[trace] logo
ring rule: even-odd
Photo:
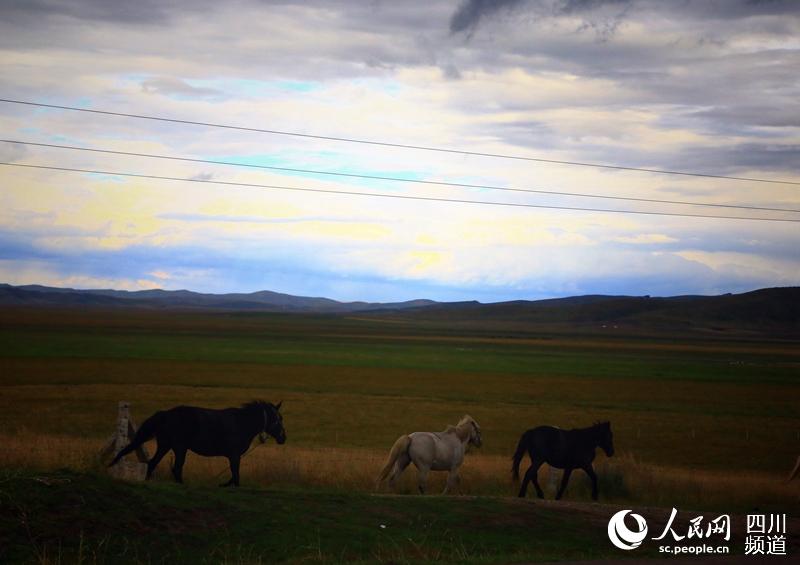
[[[658,547],[658,552],[673,555],[683,554],[706,555],[730,553],[731,528],[731,516],[726,514],[707,520],[705,516],[699,515],[688,520],[688,527],[684,530],[681,525],[674,525],[679,511],[673,507],[661,534],[650,539],[663,542]],[[748,539],[746,554],[786,555],[785,542],[785,515],[748,515],[748,534],[753,534]],[[641,546],[648,534],[648,525],[644,517],[629,510],[621,510],[610,518],[607,530],[609,539],[615,547],[627,551],[633,550]],[[626,525],[628,514],[632,519]],[[635,522],[635,526],[630,529],[631,521]]]
[[[618,548],[625,550],[632,550],[640,546],[647,535],[648,531],[648,527],[644,518],[637,514],[631,513],[631,510],[622,510],[613,515],[609,521],[608,526],[608,535],[611,542]],[[636,531],[629,529],[625,523],[625,518],[629,513],[636,522],[638,529]]]

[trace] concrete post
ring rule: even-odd
[[[123,457],[117,464],[109,469],[109,473],[114,477],[126,480],[141,481],[145,479],[147,466],[146,463],[147,458],[146,453],[142,449]],[[133,438],[135,431],[130,415],[130,404],[125,401],[120,401],[118,407],[118,418],[116,431],[113,440],[113,454],[117,453],[123,448],[128,445]]]

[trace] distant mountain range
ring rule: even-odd
[[[515,328],[546,325],[573,325],[599,327],[606,325],[623,324],[627,327],[686,329],[751,329],[761,333],[775,331],[781,334],[794,336],[800,332],[800,287],[769,288],[735,295],[658,297],[590,295],[533,301],[514,301],[484,304],[479,302],[438,302],[430,300],[416,300],[392,303],[341,302],[326,298],[296,296],[268,291],[249,293],[207,294],[181,290],[175,291],[155,290],[133,291],[107,290],[82,290],[34,285],[18,286],[0,284],[0,306],[87,307],[279,312],[330,314],[347,314],[358,313],[371,316],[455,324],[485,324],[489,326]]]
[[[0,283],[0,305],[61,306],[91,306],[233,310],[246,310],[280,312],[337,313],[360,312],[374,310],[398,310],[423,307],[438,304],[431,300],[415,300],[393,303],[341,302],[326,298],[296,296],[269,291],[261,291],[250,293],[209,294],[182,290],[172,291],[160,290],[126,291],[105,289],[87,290],[51,287],[36,285],[14,286]]]

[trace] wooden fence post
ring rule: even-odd
[[[118,405],[118,417],[116,430],[101,453],[102,456],[115,455],[132,441],[136,432],[136,426],[130,414],[130,403],[121,400]],[[149,458],[145,448],[142,446],[134,452],[124,457],[115,465],[109,468],[109,474],[117,478],[128,480],[141,481],[146,477],[147,462]]]

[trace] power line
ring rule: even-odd
[[[257,128],[171,118],[129,113],[98,110],[76,107],[0,98],[0,102],[115,116],[159,121],[164,122],[220,128],[331,141],[362,144],[387,147],[430,151],[444,153],[546,163],[627,171],[645,172],[658,174],[686,176],[800,186],[800,181],[794,181],[720,175],[670,170],[622,166],[583,162],[540,158],[525,156],[472,151],[359,139],[342,137],[307,134],[296,132]]]
[[[693,202],[668,200],[575,193],[537,189],[528,189],[438,181],[339,172],[242,163],[144,153],[43,143],[16,140],[0,139],[0,142],[22,144],[41,147],[64,149],[97,153],[130,156],[187,162],[253,168],[279,171],[355,178],[465,188],[484,189],[498,191],[541,194],[613,200],[664,204],[685,205],[748,210],[788,212],[799,213],[800,209],[793,209]]]
[[[800,223],[800,219],[789,219],[754,217],[744,217],[643,211],[589,208],[486,201],[374,193],[368,192],[334,190],[235,182],[173,177],[154,175],[52,166],[37,165],[21,163],[0,162],[0,165],[36,169],[139,178],[210,184],[236,187],[270,189],[292,191],[374,197],[407,200],[426,201],[525,208],[547,209],[573,211],[631,214],[657,216],[684,217],[716,219],[739,220]]]

